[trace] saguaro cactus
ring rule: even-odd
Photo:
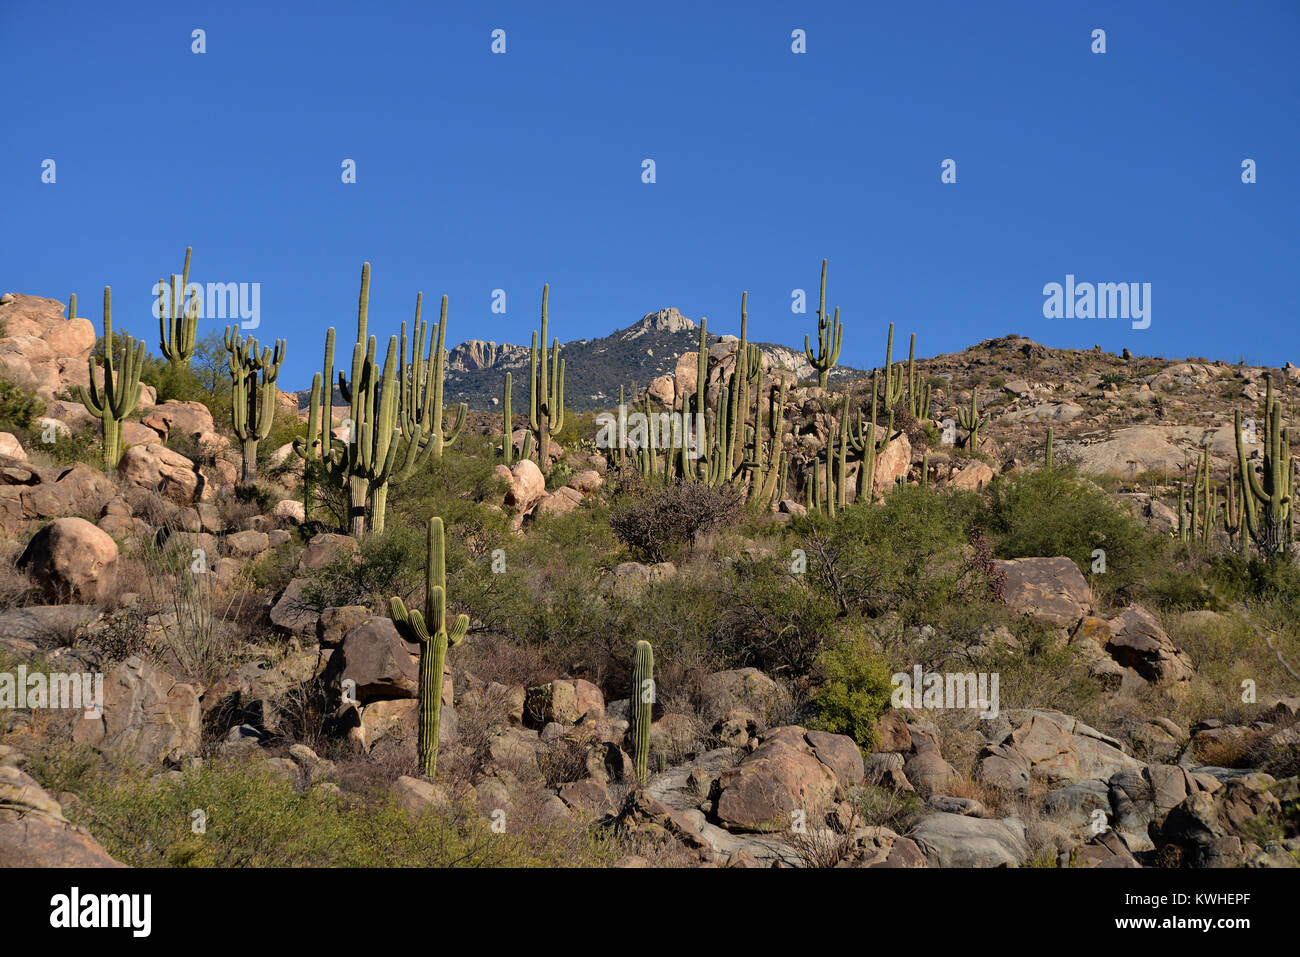
[[[273,422],[277,391],[275,384],[284,355],[285,343],[282,339],[260,351],[258,342],[254,337],[243,341],[236,327],[226,327],[224,339],[232,382],[232,422],[234,435],[241,441],[242,465],[242,482],[247,486],[256,479],[258,444],[269,435]]]
[[[503,391],[503,444],[502,448],[504,464],[508,467],[512,466],[519,458],[530,458],[532,450],[532,432],[526,433],[520,453],[516,455],[513,443],[513,419],[511,403],[511,398],[513,382],[511,372],[507,371]]]
[[[652,717],[652,708],[656,698],[656,692],[653,674],[654,664],[653,649],[649,642],[642,640],[636,644],[632,681],[629,734],[633,745],[633,761],[638,781],[644,783],[647,777]]]
[[[960,427],[968,432],[967,446],[970,452],[974,453],[978,452],[979,440],[979,432],[988,422],[988,416],[980,417],[977,397],[978,391],[977,387],[972,389],[970,407],[963,407],[958,410],[958,423]]]
[[[405,322],[401,328],[401,367],[399,374],[401,393],[401,424],[404,435],[414,435],[418,429],[432,446],[431,455],[434,460],[441,459],[443,449],[453,443],[463,429],[468,409],[467,403],[459,403],[453,407],[454,423],[450,430],[444,429],[444,371],[446,359],[445,341],[447,322],[448,296],[442,296],[439,322],[431,330],[421,318],[422,296],[421,292],[417,297],[416,311],[412,330],[414,334],[410,363],[407,362],[407,332]]]
[[[159,281],[160,289],[159,298],[160,350],[172,366],[187,365],[195,352],[198,321],[198,303],[193,293],[185,303],[192,252],[192,247],[187,247],[179,289],[176,284],[177,276],[172,274],[169,288],[163,279]]]
[[[1262,477],[1257,475],[1253,463],[1248,460],[1245,448],[1240,410],[1235,413],[1235,434],[1244,495],[1244,518],[1250,535],[1265,558],[1270,559],[1287,554],[1291,538],[1293,473],[1289,447],[1282,419],[1280,402],[1274,399],[1271,377],[1266,377]]]
[[[441,517],[429,518],[427,533],[426,590],[424,614],[407,608],[399,596],[390,598],[390,615],[399,633],[409,642],[420,646],[418,751],[420,774],[433,779],[436,770],[444,669],[447,649],[461,643],[467,632],[470,620],[466,614],[459,614],[449,629],[446,614],[446,582],[444,528]]]
[[[427,440],[421,424],[423,416],[412,413],[410,419],[402,419],[403,388],[399,388],[398,372],[399,360],[398,335],[390,336],[382,373],[376,361],[377,339],[367,334],[370,264],[364,262],[358,309],[357,339],[354,345],[351,379],[339,372],[338,386],[345,401],[350,405],[346,440],[333,447],[327,440],[322,447],[322,462],[330,479],[348,487],[348,530],[355,538],[365,536],[368,527],[377,533],[384,530],[387,492],[391,482],[400,482],[411,476],[433,454],[434,444]],[[399,459],[400,421],[406,421],[411,430]],[[331,365],[332,355],[327,349],[327,365]]]
[[[841,350],[843,329],[839,319],[839,311],[836,307],[833,319],[826,315],[825,295],[827,260],[824,259],[822,265],[818,313],[818,351],[815,355],[811,348],[809,337],[805,334],[805,352],[808,362],[818,373],[818,384],[823,389],[827,387],[829,372],[837,363]]]
[[[552,341],[549,370],[547,345],[549,284],[545,284],[543,294],[540,339],[540,348],[538,333],[534,330],[530,351],[530,396],[529,425],[536,435],[540,469],[546,474],[550,469],[550,438],[552,433],[562,430],[564,421],[564,386],[565,362],[561,358],[558,337]]]
[[[324,360],[322,372],[314,374],[309,402],[306,439],[294,438],[293,451],[304,460],[303,492],[304,517],[310,519],[313,501],[313,470],[323,464],[332,449],[332,403],[335,333],[335,329],[331,326],[327,332]]]
[[[143,388],[139,381],[145,355],[145,343],[124,334],[121,367],[117,368],[114,357],[115,346],[111,316],[111,287],[106,286],[104,292],[103,319],[103,340],[104,362],[102,386],[97,384],[98,364],[93,352],[89,360],[89,388],[77,386],[77,397],[91,413],[102,420],[103,460],[105,469],[110,471],[116,468],[124,452],[122,421],[136,408]],[[75,301],[70,310],[75,314]]]

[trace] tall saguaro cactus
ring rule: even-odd
[[[348,531],[359,539],[369,530],[382,533],[385,523],[387,491],[391,482],[403,482],[431,457],[434,444],[426,439],[419,414],[405,421],[402,412],[403,391],[398,384],[398,335],[390,337],[382,372],[377,363],[377,339],[368,333],[370,263],[364,263],[358,309],[358,325],[350,380],[340,369],[338,385],[344,400],[350,404],[346,439],[336,446],[325,440],[322,461],[330,479],[348,487]],[[400,422],[406,421],[410,430],[399,459]],[[327,344],[327,366],[331,357]]]
[[[192,251],[192,247],[187,247],[179,290],[176,284],[177,277],[173,273],[169,287],[161,279],[159,297],[160,350],[172,366],[187,365],[194,354],[198,323],[198,301],[193,295],[185,302]]]
[[[833,319],[826,315],[825,295],[827,260],[824,259],[822,265],[818,313],[818,351],[815,355],[811,348],[809,337],[805,334],[805,352],[808,362],[818,373],[818,384],[823,389],[827,387],[829,371],[837,364],[841,349],[843,328],[839,320],[839,311],[836,307]]]
[[[420,773],[427,778],[435,777],[436,768],[444,670],[447,650],[464,640],[470,620],[466,614],[459,614],[449,629],[446,612],[446,579],[444,529],[441,517],[429,518],[427,531],[426,590],[424,614],[407,608],[399,596],[390,598],[390,613],[396,629],[409,642],[418,644],[420,648],[419,679],[419,717],[418,750]]]
[[[558,337],[552,341],[549,369],[547,344],[549,284],[545,284],[543,293],[540,338],[534,330],[530,350],[530,395],[529,424],[537,439],[536,445],[539,455],[539,465],[544,474],[550,472],[550,441],[552,433],[563,429],[564,417],[564,386],[565,362],[561,357]]]
[[[633,762],[639,783],[644,783],[647,777],[653,704],[656,698],[653,649],[649,642],[642,640],[636,644],[632,681],[629,734],[633,745]]]
[[[335,339],[335,329],[331,326],[327,332],[324,360],[322,372],[314,374],[309,402],[306,439],[294,438],[293,451],[304,460],[303,490],[304,516],[310,520],[313,503],[313,472],[325,462],[332,448],[332,399]]]
[[[1246,454],[1240,410],[1236,412],[1234,422],[1239,465],[1243,488],[1244,522],[1264,558],[1271,559],[1288,553],[1292,534],[1292,494],[1294,473],[1282,418],[1280,402],[1274,398],[1271,377],[1266,377],[1266,390],[1264,420],[1262,478]]]
[[[401,368],[399,372],[401,394],[401,424],[404,435],[413,435],[419,428],[431,445],[431,457],[436,460],[441,459],[443,449],[453,443],[463,429],[468,409],[466,402],[454,405],[455,423],[449,431],[444,428],[444,374],[446,359],[445,341],[447,322],[448,296],[442,296],[439,322],[431,330],[421,318],[422,293],[417,295],[416,311],[412,331],[415,337],[412,344],[411,363],[407,363],[406,323],[401,326]]]
[[[104,361],[102,386],[97,384],[98,370],[97,361],[93,353],[89,359],[89,388],[77,386],[78,398],[91,413],[102,420],[103,462],[106,470],[111,471],[118,466],[124,451],[122,422],[136,407],[142,392],[140,380],[145,354],[145,343],[124,334],[120,369],[116,364],[114,356],[115,346],[111,316],[111,287],[106,286],[104,292],[103,317],[103,341]],[[71,309],[75,314],[75,302]]]
[[[242,465],[242,482],[247,486],[256,479],[258,445],[269,435],[273,422],[277,392],[275,384],[284,355],[285,343],[283,339],[277,340],[274,346],[261,349],[255,337],[243,340],[236,327],[226,327],[224,344],[229,354],[228,363],[232,381],[232,422],[234,435],[241,441]]]

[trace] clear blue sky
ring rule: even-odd
[[[81,301],[81,312],[99,322],[102,286],[113,284],[116,321],[157,348],[149,287],[195,246],[194,280],[261,283],[262,336],[290,341],[281,385],[305,388],[318,365],[326,326],[339,326],[342,356],[352,336],[361,261],[373,262],[371,331],[386,333],[410,316],[416,292],[451,295],[449,344],[471,337],[526,342],[548,281],[552,331],[563,339],[598,336],[670,304],[719,333],[737,332],[740,291],[750,291],[750,337],[799,345],[815,318],[790,314],[792,288],[815,294],[821,258],[830,258],[829,297],[846,324],[843,364],[878,365],[889,320],[927,356],[1013,332],[1050,344],[1176,356],[1300,362],[1297,268],[1300,258],[1300,4],[1289,2],[576,3],[132,2],[0,0],[0,88],[5,91],[0,153],[0,289]],[[1043,286],[1070,273],[1085,281],[1152,283],[1152,327],[1136,332],[1124,320],[1043,319]],[[506,289],[508,314],[491,314],[491,290]],[[957,160],[957,184],[939,182],[943,159]],[[792,29],[807,30],[807,54],[790,52]],[[492,29],[506,29],[507,53],[490,53]],[[1106,29],[1107,53],[1090,53],[1092,29]],[[1258,183],[1241,183],[1242,159],[1258,162]],[[192,29],[206,30],[207,53],[190,53]],[[358,183],[340,182],[343,159],[357,161]],[[657,183],[641,183],[642,159],[656,160]],[[40,182],[43,159],[57,161],[55,185]]]

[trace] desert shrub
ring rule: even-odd
[[[82,799],[71,812],[117,859],[134,866],[201,867],[456,867],[591,866],[604,863],[607,855],[597,839],[575,829],[565,836],[552,831],[494,834],[479,811],[466,805],[412,815],[387,798],[367,800],[348,794],[333,794],[317,789],[298,794],[290,784],[250,763],[212,762],[174,782],[125,773],[108,778],[85,767],[71,782]],[[190,827],[194,808],[207,811],[205,834],[193,834]]]
[[[887,827],[901,834],[906,833],[924,810],[924,804],[915,791],[901,791],[890,788],[876,787],[860,787],[850,794],[858,814],[866,825]]]
[[[1129,512],[1117,504],[1100,488],[1067,465],[1050,470],[1034,469],[996,477],[989,487],[989,528],[997,556],[1004,558],[1069,556],[1084,573],[1091,576],[1094,549],[1104,549],[1106,557],[1106,574],[1092,576],[1094,584],[1115,591],[1136,585],[1149,577],[1168,550],[1169,539],[1149,533]]]
[[[397,596],[407,602],[422,597],[427,547],[426,530],[403,522],[386,524],[384,533],[363,538],[355,555],[346,552],[307,575],[301,591],[301,600],[304,607],[319,612],[331,606],[356,605],[386,611],[390,597]]]
[[[810,575],[844,613],[857,612],[873,617],[895,610],[908,622],[923,623],[935,608],[988,596],[993,584],[980,566],[970,560],[967,531],[979,500],[974,493],[941,492],[913,485],[892,489],[882,505],[854,504],[831,519],[814,517],[792,523],[792,529],[804,537]]]
[[[889,703],[893,689],[890,666],[862,640],[847,640],[823,653],[819,661],[819,667],[824,681],[814,694],[812,702],[816,717],[814,722],[821,730],[848,735],[865,750],[870,750],[875,743],[875,723]]]
[[[664,561],[680,546],[694,543],[697,538],[735,520],[741,512],[743,503],[741,492],[729,486],[713,487],[701,483],[677,481],[666,485],[643,487],[632,492],[614,510],[610,522],[618,538],[647,559],[656,562]]]
[[[37,396],[20,388],[4,377],[0,377],[0,431],[26,434],[44,410],[44,405]]]
[[[717,619],[710,633],[710,644],[719,657],[731,666],[754,666],[773,676],[782,675],[802,676],[811,670],[818,656],[836,634],[837,606],[805,581],[805,576],[792,574],[786,564],[772,557],[734,560],[719,581],[720,588],[712,600],[717,610]]]

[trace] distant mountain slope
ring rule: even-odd
[[[561,354],[566,366],[566,407],[578,412],[615,406],[621,384],[629,398],[658,376],[673,372],[681,354],[698,350],[699,337],[698,324],[671,307],[643,316],[638,322],[601,338],[561,343]],[[512,405],[516,412],[524,410],[528,397],[529,345],[471,339],[449,349],[444,389],[445,403],[467,402],[472,410],[484,410],[499,407],[506,371],[513,372]],[[802,379],[816,376],[802,351],[776,344],[758,343],[771,361],[794,372]],[[862,375],[858,370],[837,366],[832,373],[833,380],[848,380]],[[309,392],[299,392],[300,405],[306,405]],[[709,333],[709,344],[734,336],[719,337]],[[334,404],[343,404],[336,388]]]

